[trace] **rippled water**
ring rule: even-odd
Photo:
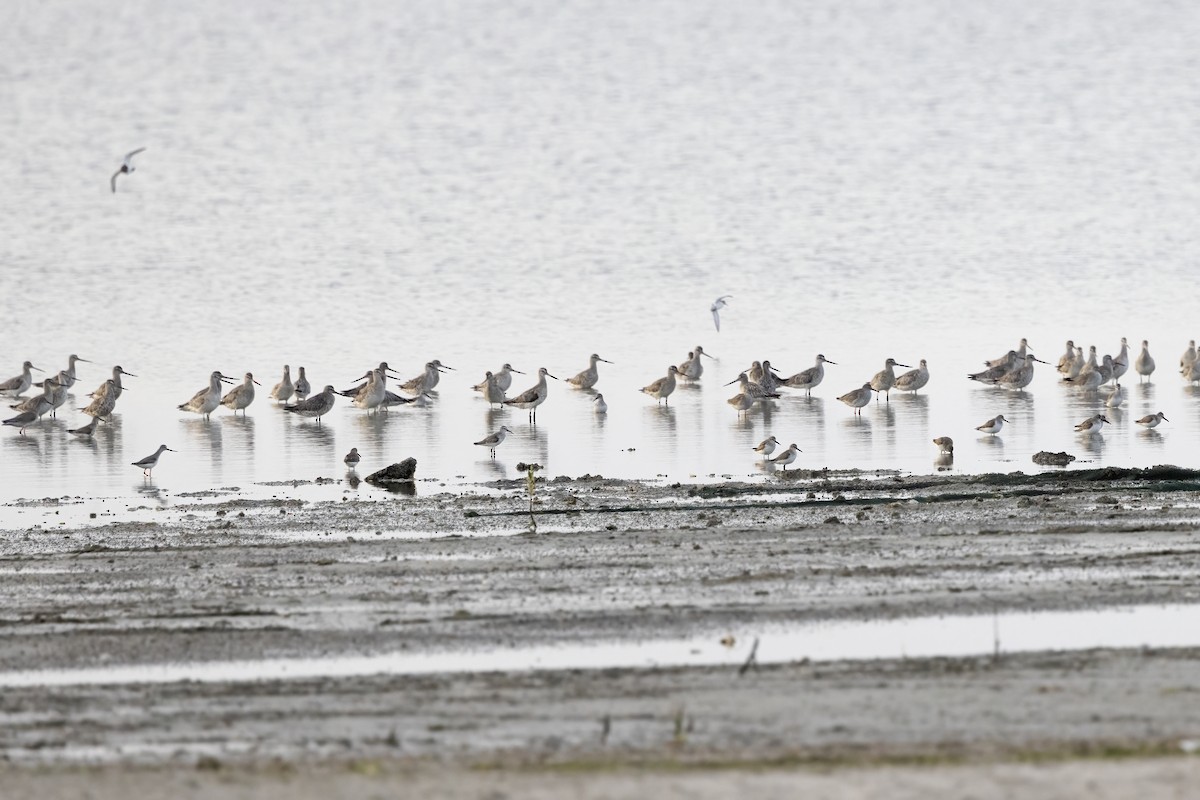
[[[115,422],[89,444],[64,434],[83,418],[70,414],[27,435],[0,430],[0,499],[66,495],[134,496],[143,479],[130,462],[169,444],[153,483],[166,492],[343,474],[341,455],[356,445],[365,458],[359,473],[412,454],[422,475],[451,484],[514,476],[517,461],[538,460],[553,474],[694,478],[763,475],[749,448],[770,433],[805,450],[798,465],[935,470],[932,436],[954,436],[958,471],[1033,469],[1032,452],[1065,449],[1091,464],[1200,466],[1200,400],[1174,373],[1192,325],[1200,104],[1193,36],[1200,8],[1164,2],[966,4],[652,2],[633,5],[447,2],[399,5],[366,0],[348,5],[212,3],[184,10],[155,4],[16,3],[0,31],[0,149],[8,175],[0,201],[0,371],[13,374],[23,359],[58,370],[72,351],[99,363],[80,367],[82,387],[96,387],[117,362],[134,373]],[[1025,337],[1052,362],[1068,337],[1115,353],[1120,336],[1150,339],[1161,369],[1099,439],[1081,440],[1071,426],[1098,409],[1098,399],[1068,391],[1044,371],[1023,396],[975,386],[962,376]],[[460,370],[445,376],[436,405],[371,418],[342,404],[320,429],[263,402],[284,363],[306,366],[314,383],[345,385],[381,359],[413,376],[434,356]],[[556,384],[534,430],[521,411],[491,412],[467,387],[504,362],[569,378],[593,351],[617,363],[601,366],[608,418],[592,415],[589,397]],[[724,402],[733,389],[719,387],[753,359],[768,358],[786,374],[809,366],[818,351],[837,361],[812,399],[788,397],[742,421]],[[908,364],[927,357],[934,377],[922,395],[871,406],[859,420],[833,398],[865,381],[889,355]],[[219,411],[209,423],[174,410],[216,370],[254,373],[265,386],[245,421]],[[717,356],[699,388],[678,391],[667,410],[637,392],[698,343]],[[494,462],[471,443],[503,423],[517,431]],[[147,146],[113,196],[107,180],[126,150]],[[976,436],[973,426],[1000,412],[1013,422],[997,439]],[[1171,421],[1148,435],[1130,421],[1160,408]],[[717,334],[707,308],[718,294],[734,294]]]

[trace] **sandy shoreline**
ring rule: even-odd
[[[0,672],[123,665],[436,652],[735,634],[744,640],[763,626],[808,621],[1197,603],[1200,598],[1200,509],[1195,472],[1109,472],[921,478],[841,475],[753,484],[662,486],[596,479],[552,482],[538,487],[538,534],[528,534],[528,502],[520,485],[380,502],[259,500],[223,493],[152,515],[135,508],[98,523],[32,526],[0,535]],[[631,765],[669,782],[681,776],[663,764],[753,765],[759,781],[777,772],[817,779],[813,765],[878,776],[881,762],[934,760],[937,770],[906,766],[913,776],[991,770],[997,760],[1047,758],[1088,770],[1106,762],[1075,757],[1181,754],[1200,734],[1190,700],[1200,689],[1200,648],[1103,650],[976,657],[773,664],[739,677],[726,667],[479,673],[6,688],[0,701],[0,748],[8,783],[19,778],[45,797],[81,765],[98,763],[155,770],[206,763],[222,768],[197,771],[201,787],[235,775],[259,786],[264,798],[282,783],[267,766],[329,764],[332,775],[367,780],[343,765],[369,759],[385,777],[396,769],[424,771],[430,759],[463,776],[490,765],[517,782],[513,796],[529,796],[529,772],[551,764],[601,774],[617,795]],[[1194,782],[1196,759],[1174,758],[1164,762]],[[742,772],[722,770],[727,790]]]

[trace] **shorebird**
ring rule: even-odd
[[[311,393],[311,385],[306,375],[306,370],[304,366],[298,366],[298,376],[294,385],[294,395],[297,401],[302,401],[308,398]]]
[[[1124,400],[1124,394],[1119,383],[1117,383],[1107,398],[1105,404],[1107,408],[1116,409],[1120,408]]]
[[[769,360],[763,360],[761,364],[761,376],[756,382],[761,386],[769,393],[775,393],[782,383],[782,379],[774,370]]]
[[[366,383],[338,392],[341,396],[352,398],[352,404],[369,412],[378,408],[385,400],[387,393],[385,368],[380,367],[367,371],[359,380],[366,379]]]
[[[36,401],[32,410],[23,411],[13,417],[3,421],[3,425],[19,428],[20,435],[24,435],[25,429],[30,425],[36,422],[40,422],[41,417],[50,410],[50,404],[44,395],[40,395],[35,398]]]
[[[869,381],[860,388],[847,393],[837,398],[840,401],[855,409],[855,415],[861,415],[861,409],[870,403],[872,396],[872,388]]]
[[[1190,340],[1187,349],[1180,359],[1180,372],[1195,363],[1197,357],[1196,340]]]
[[[474,443],[475,445],[489,448],[491,457],[495,459],[495,451],[498,446],[503,443],[507,435],[513,432],[506,426],[501,426],[497,431]]]
[[[746,371],[748,378],[752,383],[760,385],[764,374],[762,364],[760,361],[754,360]]]
[[[1074,344],[1073,340],[1067,340],[1065,352],[1058,360],[1056,366],[1056,370],[1065,377],[1069,377],[1072,368],[1075,362],[1077,350]]]
[[[1003,427],[1004,423],[1009,422],[1003,415],[999,415],[986,421],[982,425],[976,426],[976,430],[993,436],[999,433]]]
[[[1136,424],[1142,426],[1146,429],[1152,429],[1158,426],[1163,421],[1169,421],[1161,411],[1154,414],[1148,415],[1136,420]]]
[[[1032,382],[1034,371],[1034,363],[1047,363],[1027,353],[1021,365],[995,380],[994,384],[1007,389],[1021,391]]]
[[[589,366],[585,369],[567,380],[567,383],[577,388],[584,389],[590,389],[598,382],[598,375],[597,362],[612,363],[594,353],[589,356]]]
[[[43,390],[42,394],[23,399],[16,403],[10,405],[10,407],[18,412],[23,412],[35,410],[42,401],[52,405],[52,396],[58,385],[57,381],[51,379],[47,379],[41,383]]]
[[[503,404],[505,397],[505,392],[500,389],[495,375],[490,370],[485,373],[484,387],[482,392],[489,405],[493,406]]]
[[[234,381],[218,371],[213,371],[210,376],[209,386],[196,392],[190,400],[178,406],[178,409],[203,415],[207,418],[221,404],[222,390],[222,383],[230,383]]]
[[[894,388],[899,391],[908,391],[914,393],[922,388],[928,383],[930,376],[926,359],[920,359],[918,367],[897,377],[894,384]]]
[[[72,388],[76,382],[76,362],[93,363],[74,354],[71,354],[68,359],[68,367],[59,373],[57,380],[66,388]],[[42,381],[35,384],[38,388],[42,388]]]
[[[558,380],[555,376],[551,375],[544,366],[538,369],[538,382],[535,386],[512,398],[503,401],[503,405],[507,405],[529,410],[529,418],[531,423],[536,421],[536,410],[538,406],[545,402],[547,395],[546,377]]]
[[[1101,430],[1103,425],[1110,422],[1103,414],[1096,414],[1075,426],[1075,431],[1086,434],[1098,434]]]
[[[66,370],[61,370],[55,378],[56,385],[52,389],[48,396],[52,406],[51,411],[51,416],[56,417],[57,409],[64,405],[68,398],[69,390],[66,383],[69,379]]]
[[[86,437],[92,437],[95,431],[102,419],[98,417],[94,417],[86,425],[73,429],[68,429],[68,433]]]
[[[110,179],[110,184],[112,193],[116,193],[116,181],[118,176],[124,174],[130,174],[136,170],[132,162],[132,157],[146,150],[145,146],[126,153],[123,159],[123,162],[118,170],[114,172]]]
[[[336,393],[332,385],[326,385],[322,392],[292,405],[285,405],[283,410],[303,416],[316,419],[319,426],[322,415],[326,415],[333,407]]]
[[[405,397],[390,391],[384,391],[384,397],[379,406],[380,410],[387,411],[393,406],[413,404],[419,407],[426,407],[432,399],[432,396],[426,393],[412,397]]]
[[[1107,383],[1115,380],[1118,376],[1117,370],[1120,366],[1111,355],[1104,355],[1102,363],[1094,369],[1101,377],[1101,383]]]
[[[734,407],[742,416],[757,402],[758,398],[745,392],[741,392],[733,397],[728,399],[727,403]]]
[[[741,393],[747,394],[757,400],[765,398],[778,398],[780,394],[766,391],[761,385],[750,381],[747,373],[742,372],[733,380],[724,384],[727,386],[736,383],[740,384]]]
[[[837,364],[827,359],[823,354],[817,354],[814,366],[793,375],[783,380],[781,386],[789,388],[806,390],[806,394],[811,394],[811,390],[820,384],[824,377],[824,363]]]
[[[770,456],[774,451],[778,443],[777,438],[773,435],[765,439],[752,449],[762,455],[764,459]]]
[[[768,459],[771,463],[782,465],[785,472],[788,465],[795,461],[798,453],[802,452],[794,442],[786,450],[779,455],[772,458]]]
[[[1128,353],[1129,349],[1126,337],[1122,337],[1120,341],[1121,343],[1121,348],[1117,355],[1112,357],[1112,363],[1113,367],[1112,374],[1112,379],[1114,382],[1118,380],[1128,371],[1129,359]]]
[[[1066,363],[1060,371],[1064,380],[1069,381],[1076,379],[1086,365],[1087,360],[1081,347],[1076,347],[1074,357],[1070,362]]]
[[[248,372],[244,376],[243,383],[233,388],[221,398],[220,403],[235,413],[240,409],[245,417],[245,410],[253,401],[255,397],[254,385],[260,385],[253,377],[252,373]]]
[[[680,378],[684,378],[690,381],[696,381],[701,377],[704,368],[700,358],[706,357],[715,361],[715,357],[705,353],[702,346],[698,345],[689,353],[689,357],[682,363],[678,367]]]
[[[732,298],[732,295],[724,295],[716,299],[712,304],[710,308],[716,330],[719,332],[720,328],[720,321],[719,312],[727,306],[727,300]]]
[[[1008,354],[1004,357],[1003,363],[997,365],[976,373],[968,374],[969,379],[981,382],[994,384],[1000,378],[1015,368],[1020,357],[1016,350],[1010,350]]]
[[[934,439],[932,441],[939,449],[940,452],[944,454],[953,454],[954,448],[952,437],[942,436]]]
[[[412,394],[423,394],[433,389],[440,380],[440,370],[443,366],[436,359],[425,364],[424,371],[419,375],[401,384],[399,388]]]
[[[993,359],[985,361],[985,366],[989,368],[999,367],[1009,361],[1009,353],[1005,353],[1003,356]],[[1018,358],[1023,358],[1027,352],[1028,344],[1026,338],[1021,338],[1018,349],[1014,351],[1008,351],[1016,354]]]
[[[1184,367],[1184,368],[1181,372],[1184,379],[1190,383],[1196,383],[1200,382],[1200,360],[1199,360]]]
[[[343,459],[344,463],[351,469],[353,469],[357,466],[361,459],[356,447],[354,447]]]
[[[593,410],[595,414],[600,415],[606,414],[608,410],[608,406],[601,393],[597,393],[593,400]]]
[[[22,367],[22,371],[19,375],[9,379],[0,384],[0,393],[8,393],[14,395],[20,395],[30,388],[32,384],[32,379],[31,370],[43,371],[32,365],[30,361],[25,361]]]
[[[283,375],[280,381],[274,386],[270,392],[270,398],[275,400],[279,403],[286,403],[292,396],[295,390],[290,371],[290,366],[285,364],[283,368]]]
[[[526,374],[513,368],[511,364],[506,362],[501,368],[493,373],[496,385],[502,392],[506,392],[512,386],[512,373],[521,374]],[[487,379],[471,387],[476,391],[482,392],[486,389]]]
[[[93,398],[90,404],[79,409],[85,414],[91,416],[95,419],[107,419],[111,416],[120,393],[120,389],[118,388],[114,379],[108,379],[102,387],[93,393]]]
[[[153,454],[147,456],[136,462],[132,462],[132,465],[142,468],[145,476],[151,477],[153,469],[157,464],[161,455],[164,451],[176,452],[163,443]]]
[[[694,351],[689,351],[686,358],[678,365],[679,374],[679,378],[683,380],[692,380],[687,376],[692,367],[693,363],[696,359]]]
[[[676,387],[676,377],[679,371],[677,366],[670,365],[665,376],[656,380],[647,386],[642,387],[640,391],[649,395],[661,401],[665,404],[669,404],[669,395],[672,394]]]
[[[1134,369],[1139,374],[1139,383],[1143,377],[1148,381],[1155,369],[1155,361],[1150,355],[1148,349],[1148,340],[1142,340],[1141,350],[1134,363]]]
[[[886,399],[890,402],[890,390],[894,386],[896,379],[894,371],[894,367],[899,366],[907,368],[911,366],[902,364],[889,357],[885,363],[884,369],[876,373],[869,382],[870,388],[876,392],[876,401],[878,392],[883,391]]]
[[[124,390],[121,378],[122,375],[133,377],[139,377],[131,373],[124,371],[120,364],[113,367],[111,380],[107,380],[88,396],[94,399],[103,399],[111,392],[113,403],[120,397]]]

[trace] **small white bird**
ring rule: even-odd
[[[726,300],[734,297],[731,295],[726,295],[717,298],[711,305],[710,310],[712,314],[715,327],[718,332],[720,331],[720,321],[719,312],[727,306]]]
[[[1086,434],[1099,434],[1104,424],[1111,422],[1103,415],[1096,414],[1075,426],[1075,431]]]
[[[769,457],[774,451],[778,443],[777,439],[773,434],[753,448],[754,451],[759,453],[765,458]]]
[[[507,435],[512,433],[512,430],[506,426],[501,426],[497,431],[474,443],[475,445],[489,448],[491,457],[495,458],[495,449],[505,441]]]
[[[1119,383],[1118,382],[1106,400],[1106,407],[1113,409],[1117,409],[1120,408],[1124,400],[1124,393]]]
[[[593,401],[593,409],[595,414],[599,415],[606,414],[608,410],[608,406],[601,393],[597,393]]]
[[[116,180],[119,175],[124,174],[130,174],[136,170],[132,162],[132,157],[146,150],[145,146],[129,152],[125,155],[121,167],[111,176],[110,183],[112,192],[116,194]]]
[[[782,465],[785,472],[789,465],[795,461],[798,453],[802,452],[794,442],[784,452],[779,455],[769,459],[770,462]]]
[[[990,419],[975,428],[985,434],[994,435],[999,433],[1005,423],[1009,422],[1002,414]]]
[[[353,469],[357,466],[361,459],[356,447],[354,447],[343,459],[344,463],[351,469]]]
[[[172,450],[164,444],[159,446],[156,452],[136,462],[132,462],[132,465],[142,468],[144,473],[147,477],[151,477],[153,468],[156,466],[162,453],[165,451],[177,452]]]
[[[1136,419],[1136,424],[1142,426],[1146,429],[1152,429],[1158,426],[1163,421],[1170,421],[1166,418],[1164,413],[1160,411],[1155,414],[1148,415],[1137,420]]]

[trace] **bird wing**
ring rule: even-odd
[[[513,398],[502,402],[506,404],[531,403],[536,400],[539,395],[536,387],[534,387]]]
[[[130,164],[132,157],[146,150],[146,147],[142,147],[131,151],[124,156],[123,163],[127,165]]]
[[[718,333],[721,327],[720,326],[719,309],[715,303],[712,308],[712,314],[715,327]]]

